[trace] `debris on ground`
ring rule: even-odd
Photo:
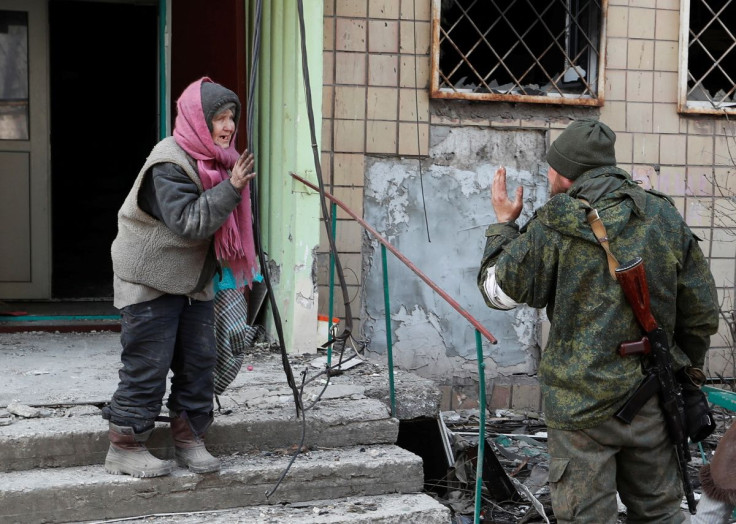
[[[546,426],[538,413],[509,410],[497,410],[486,417],[486,441],[481,505],[483,521],[498,524],[557,523],[552,510],[548,483],[549,467]],[[454,515],[453,524],[472,523],[475,509],[475,486],[479,432],[479,410],[444,411],[440,417],[441,427],[450,449],[446,449],[448,467],[446,478],[432,480],[432,491],[437,500],[449,507]],[[698,474],[700,467],[711,459],[720,438],[736,417],[736,413],[716,406],[713,413],[718,427],[713,434],[698,444],[690,443],[691,460],[688,465],[688,471],[697,501],[700,496],[701,490]],[[506,475],[489,473],[489,461],[499,463]],[[500,497],[506,490],[504,476],[511,480],[515,489],[505,497]],[[626,509],[619,499],[619,522],[626,522]],[[687,505],[683,498],[682,510],[687,514]]]
[[[11,403],[5,408],[8,412],[19,417],[26,418],[36,418],[41,416],[42,414],[41,410],[37,408],[23,404],[17,403]]]

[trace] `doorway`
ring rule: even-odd
[[[158,73],[157,1],[147,4],[51,0],[49,10],[52,246],[52,295],[54,299],[112,298],[112,269],[110,247],[117,231],[116,215],[150,150],[157,141]]]

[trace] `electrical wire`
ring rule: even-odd
[[[417,59],[418,51],[417,47],[416,10],[416,2],[413,2],[412,14],[413,16],[413,28],[414,60],[414,83],[415,113],[417,122],[416,126],[417,134],[417,142],[418,168],[423,208],[428,243],[431,243],[430,229],[429,227],[425,194],[423,182],[423,172],[421,156],[421,147],[419,117],[419,108],[418,95],[419,91],[418,78],[418,64]]]
[[[314,157],[315,168],[319,185],[320,201],[331,252],[334,256],[335,264],[345,306],[345,327],[340,334],[332,337],[326,344],[334,344],[339,352],[339,362],[333,366],[325,365],[325,369],[313,377],[307,379],[307,370],[303,370],[301,388],[296,386],[286,351],[281,320],[270,281],[269,273],[260,236],[259,213],[258,208],[259,200],[256,179],[251,180],[251,192],[256,242],[261,269],[266,285],[282,357],[282,361],[289,385],[293,393],[297,411],[297,416],[301,416],[301,436],[300,441],[288,464],[271,490],[266,493],[266,499],[270,498],[278,488],[303,448],[306,436],[306,423],[305,412],[314,407],[329,386],[330,378],[343,363],[357,356],[357,349],[354,355],[343,361],[343,355],[347,340],[352,338],[352,314],[349,295],[342,266],[337,251],[327,209],[323,178],[317,144],[315,120],[313,110],[307,54],[303,4],[303,0],[298,0],[298,5],[302,67],[311,140]],[[262,12],[262,0],[257,0],[248,98],[247,131],[248,150],[254,152],[253,139],[254,115],[255,109],[254,98],[259,59]],[[306,409],[303,405],[303,391],[305,386],[323,374],[327,376],[326,383],[314,400]]]
[[[316,129],[312,101],[312,96],[310,84],[310,78],[307,55],[303,0],[297,0],[299,19],[302,69],[312,149],[319,190],[322,214],[331,252],[334,256],[335,268],[342,292],[345,310],[345,326],[342,332],[335,339],[339,347],[343,348],[352,331],[352,314],[349,296],[342,266],[337,252],[325,195],[324,182],[321,167],[320,155],[317,143]]]
[[[263,247],[260,231],[260,218],[258,184],[255,177],[250,183],[250,188],[254,234],[258,255],[261,273],[264,278],[275,327],[277,332],[283,368],[287,378],[287,382],[293,393],[297,417],[301,410],[301,399],[293,375],[286,350],[284,338],[282,322],[271,283],[270,274]],[[254,33],[249,88],[247,104],[247,139],[249,152],[254,153],[253,135],[255,104],[255,91],[259,60],[261,34],[260,30],[262,15],[262,0],[257,0],[254,27]]]

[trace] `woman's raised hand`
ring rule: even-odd
[[[234,187],[239,190],[244,189],[249,182],[257,175],[253,170],[254,166],[254,156],[246,149],[236,162],[231,172],[231,176],[230,180]]]

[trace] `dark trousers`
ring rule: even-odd
[[[167,404],[168,409],[177,412],[186,411],[191,421],[200,420],[210,422],[213,408],[214,382],[213,374],[216,362],[213,301],[196,301],[180,295],[164,295],[153,300],[123,308],[121,336],[122,349],[122,367],[119,372],[120,382],[109,407],[105,413],[114,424],[132,427],[136,433],[152,428],[161,410],[169,370],[172,370],[171,389]]]

